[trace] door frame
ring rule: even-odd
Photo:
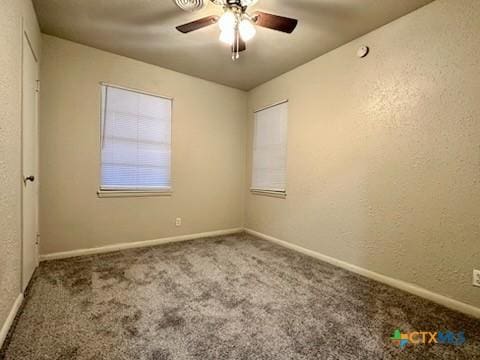
[[[24,78],[25,44],[27,44],[33,56],[36,63],[37,72],[37,76],[39,79],[39,57],[31,41],[32,38],[29,34],[28,26],[24,17],[22,17],[21,46],[21,61],[20,66],[21,70],[20,103],[21,122],[20,123],[20,181],[20,232],[21,236],[20,257],[20,293],[23,293],[28,284],[23,284],[24,266],[24,208],[23,204],[25,187],[24,184],[23,163],[24,147],[24,113],[23,109],[24,103],[24,99],[23,95],[24,91]],[[39,166],[39,92],[37,91],[35,102],[36,132],[35,136],[36,142],[35,146],[36,152],[36,177],[38,180]],[[36,268],[39,264],[39,247],[38,243],[39,239],[39,191],[37,191],[36,198],[35,230],[37,245],[34,252]],[[37,189],[39,190],[39,182],[37,182]]]

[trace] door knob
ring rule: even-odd
[[[32,175],[29,176],[24,178],[24,182],[25,186],[27,182],[28,181],[34,182],[35,178],[33,175]]]

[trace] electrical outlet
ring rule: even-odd
[[[178,217],[177,219],[176,217],[175,224],[177,227],[181,226],[182,222],[182,219]]]
[[[473,273],[473,285],[479,287],[480,287],[480,270],[475,270],[474,268]]]

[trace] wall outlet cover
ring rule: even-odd
[[[479,287],[480,287],[480,270],[473,269],[473,285]]]
[[[177,227],[181,226],[182,220],[181,218],[176,218],[175,223],[175,224]]]

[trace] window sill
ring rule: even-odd
[[[114,190],[99,190],[96,195],[100,198],[108,198],[131,197],[159,197],[172,196],[172,190],[152,191],[136,191]]]
[[[282,192],[265,190],[250,189],[251,194],[256,195],[271,197],[285,199],[287,195],[286,192]]]

